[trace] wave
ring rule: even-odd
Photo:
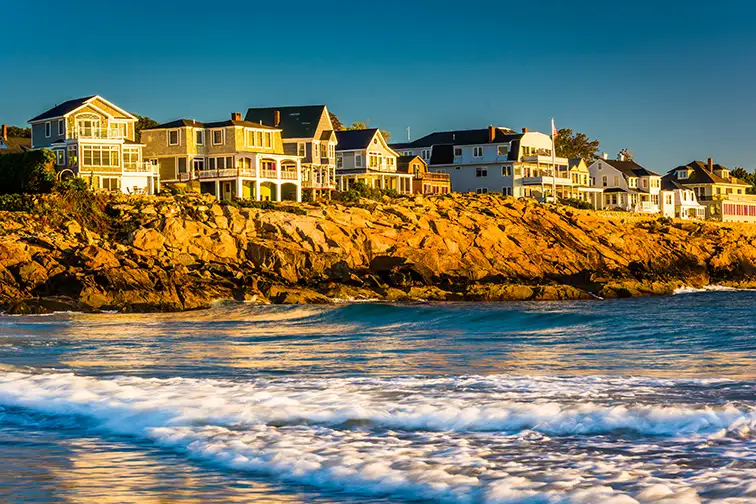
[[[672,295],[689,294],[701,293],[710,292],[729,292],[752,291],[756,291],[756,289],[744,288],[739,288],[726,286],[716,285],[708,285],[701,288],[698,288],[686,286],[675,289]]]
[[[684,383],[705,387],[721,381],[667,381],[636,379],[485,377],[368,379],[270,379],[244,383],[199,379],[146,379],[127,377],[101,379],[59,373],[39,374],[0,372],[0,409],[19,408],[55,417],[76,416],[107,432],[134,436],[231,469],[247,470],[324,488],[437,500],[462,501],[521,502],[532,497],[538,502],[556,502],[584,498],[584,502],[605,501],[617,492],[599,484],[589,489],[558,486],[549,489],[503,470],[488,458],[494,447],[509,443],[510,450],[522,449],[522,443],[547,443],[550,436],[594,436],[623,438],[631,431],[650,440],[654,436],[712,442],[728,437],[734,441],[752,438],[756,427],[756,407],[731,405],[707,406],[604,405],[577,400],[588,392],[608,393],[618,387],[626,389]],[[575,401],[550,401],[548,393]]]

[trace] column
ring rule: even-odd
[[[281,183],[277,183],[275,184],[276,196],[276,201],[281,201]]]
[[[254,181],[255,195],[255,200],[257,201],[261,201],[261,184],[259,179],[258,179]]]
[[[220,183],[219,181],[215,181],[215,196],[218,201],[220,201]]]
[[[243,197],[243,182],[241,178],[237,176],[236,183],[236,195],[237,199],[242,199]]]
[[[299,183],[297,184],[296,185],[296,199],[299,203],[300,202],[302,201],[302,193],[301,184]]]

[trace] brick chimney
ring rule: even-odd
[[[490,125],[488,128],[488,141],[489,143],[493,143],[495,139],[496,134],[496,130],[494,126]]]
[[[6,124],[3,124],[2,127],[2,139],[5,141],[7,141],[8,137],[8,128]]]
[[[281,115],[279,110],[275,110],[274,113],[274,122],[273,126],[276,127],[277,127],[280,125],[280,121]]]
[[[232,111],[231,116],[232,121],[241,121],[241,113],[239,112],[233,112]]]
[[[707,161],[707,165],[708,169],[709,172],[713,172],[713,160],[710,156]]]
[[[522,133],[524,134],[529,132],[527,131],[529,131],[527,127],[523,128],[522,129]]]

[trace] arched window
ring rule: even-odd
[[[101,125],[101,118],[95,114],[86,113],[76,116],[76,128],[77,136],[88,138],[99,136]]]

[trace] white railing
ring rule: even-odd
[[[276,170],[261,169],[260,172],[260,178],[277,179],[278,179],[278,174]]]
[[[123,168],[124,173],[125,172],[154,173],[158,173],[158,166],[152,163],[148,162],[125,162]]]
[[[177,179],[182,182],[190,181],[192,178],[192,173],[178,173]]]
[[[320,181],[307,180],[302,182],[302,187],[310,189],[335,189],[336,185],[335,181],[320,182]]]
[[[256,172],[254,168],[227,168],[225,169],[208,169],[197,171],[198,178],[202,179],[215,178],[224,178],[247,177],[256,177]]]
[[[280,178],[282,179],[291,180],[295,180],[299,179],[297,171],[282,170],[280,173]]]
[[[69,138],[75,139],[79,138],[84,139],[120,139],[125,138],[124,130],[117,128],[91,127],[77,126],[69,133]]]
[[[658,205],[655,204],[651,202],[640,202],[639,207],[640,211],[645,212],[658,212],[659,210]]]

